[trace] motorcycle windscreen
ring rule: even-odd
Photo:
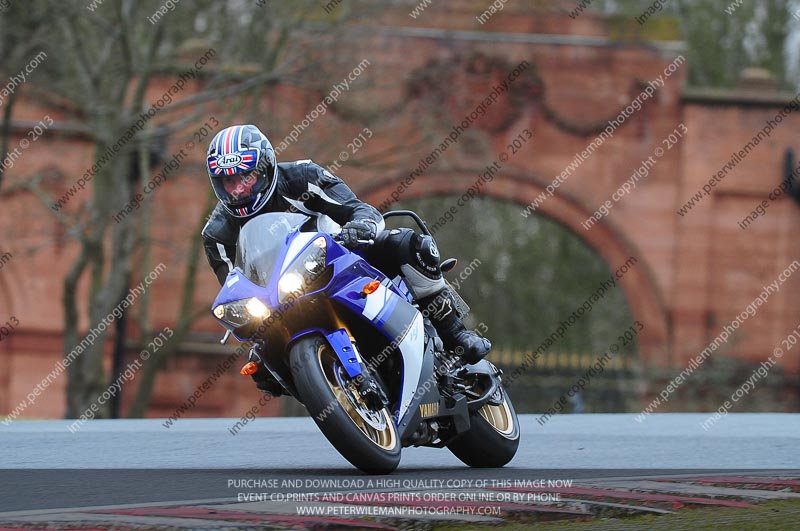
[[[286,236],[309,220],[308,216],[300,214],[284,213],[268,213],[260,215],[247,222],[240,231],[235,262],[235,267],[239,268],[250,281],[262,287],[267,287],[268,283],[285,242]]]

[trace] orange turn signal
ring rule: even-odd
[[[251,361],[244,365],[240,371],[241,376],[242,375],[250,375],[255,374],[258,370],[258,365],[254,362]]]
[[[381,282],[377,280],[373,280],[366,284],[363,289],[362,294],[365,296],[370,294],[376,291],[379,287],[381,283]]]

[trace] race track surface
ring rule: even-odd
[[[534,415],[521,415],[522,441],[516,458],[504,469],[469,469],[445,449],[406,448],[398,471],[388,477],[365,476],[340,457],[309,418],[262,418],[247,424],[234,436],[229,429],[238,419],[183,419],[166,428],[163,419],[90,421],[74,434],[67,429],[71,421],[19,421],[0,427],[0,465],[4,479],[0,488],[0,528],[19,529],[53,521],[66,528],[113,522],[135,529],[184,528],[237,529],[307,525],[309,529],[337,526],[400,528],[410,521],[449,521],[499,523],[524,518],[584,518],[597,516],[610,507],[626,512],[670,513],[679,506],[753,507],[766,500],[800,498],[800,414],[730,414],[705,432],[701,426],[708,414],[658,414],[638,423],[634,414],[558,415],[541,426]],[[399,510],[383,519],[381,511]],[[308,517],[310,507],[319,512]]]

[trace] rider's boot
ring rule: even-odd
[[[250,361],[255,361],[259,366],[259,370],[250,376],[255,382],[257,388],[266,394],[274,397],[278,397],[284,395],[288,395],[284,388],[272,375],[268,369],[263,366],[263,345],[257,344],[252,349],[249,357]]]
[[[274,397],[278,397],[287,394],[282,385],[269,374],[263,371],[259,371],[258,373],[251,375],[256,384],[257,388],[266,394]]]
[[[466,329],[462,322],[449,286],[443,278],[440,262],[441,258],[434,239],[429,235],[419,235],[408,229],[394,229],[384,231],[376,239],[379,248],[388,244],[388,248],[407,249],[405,256],[401,256],[401,274],[424,316],[429,317],[440,336],[446,348],[453,351],[469,364],[476,363],[488,354],[491,348],[491,343],[474,332]]]
[[[472,364],[476,363],[485,357],[491,350],[491,342],[473,331],[466,329],[458,314],[456,303],[449,287],[446,287],[437,293],[418,300],[419,305],[424,315],[429,316],[432,322],[444,344],[445,348],[453,351],[461,357],[467,363]]]

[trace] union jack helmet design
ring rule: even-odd
[[[224,129],[217,134],[210,143],[207,155],[207,168],[213,190],[225,209],[233,216],[241,218],[252,216],[266,204],[274,193],[276,186],[277,162],[273,147],[267,137],[254,125],[235,125]]]

